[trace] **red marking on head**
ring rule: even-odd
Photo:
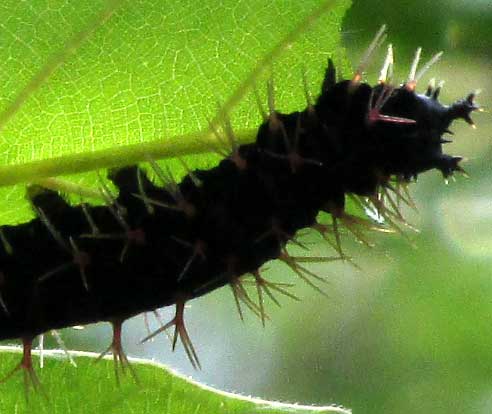
[[[367,120],[370,125],[378,121],[382,122],[398,124],[405,124],[407,125],[416,124],[416,120],[406,118],[381,114],[380,110],[378,108],[374,108],[369,111],[367,116]]]

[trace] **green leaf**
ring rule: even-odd
[[[58,175],[98,169],[145,159],[147,155],[165,157],[207,152],[206,156],[192,159],[191,166],[208,165],[216,160],[204,140],[208,135],[208,121],[216,115],[218,103],[225,103],[236,93],[236,99],[225,106],[226,111],[231,111],[234,126],[243,141],[254,140],[254,130],[261,120],[250,85],[241,86],[265,57],[314,10],[325,7],[318,18],[301,25],[301,33],[283,44],[289,49],[284,53],[274,53],[271,69],[264,64],[257,80],[260,94],[266,103],[265,81],[273,72],[276,88],[276,106],[281,110],[288,111],[305,107],[301,73],[305,69],[310,92],[317,95],[327,56],[331,56],[346,67],[343,51],[339,46],[341,19],[349,4],[349,0],[309,0],[302,3],[258,0],[240,1],[223,0],[219,2],[171,1],[164,3],[148,0],[134,2],[113,0],[108,2],[89,0],[74,3],[66,0],[36,1],[22,4],[9,0],[0,6],[2,45],[0,52],[0,76],[4,82],[0,99],[0,185],[10,185],[1,189],[0,222],[13,223],[28,220],[33,215],[24,199],[24,187],[10,184],[32,182],[47,175]],[[85,174],[77,179],[86,184],[95,184],[96,175]]]
[[[328,55],[333,57],[342,69],[348,67],[340,41],[341,21],[350,0],[307,0],[303,3],[259,0],[222,0],[218,2],[204,2],[171,0],[164,3],[156,1],[44,0],[20,2],[8,0],[0,5],[0,75],[3,81],[0,104],[0,223],[20,223],[33,217],[30,206],[24,199],[25,185],[47,176],[67,175],[76,185],[95,186],[98,178],[95,171],[118,165],[154,158],[185,156],[191,167],[210,165],[218,160],[209,147],[208,121],[216,116],[218,103],[230,115],[239,141],[253,141],[255,130],[261,119],[252,89],[254,82],[266,107],[266,82],[273,72],[276,88],[276,109],[290,111],[306,106],[301,74],[305,72],[310,94],[317,95]],[[45,401],[41,395],[33,394],[26,409],[36,412],[105,412],[232,413],[329,412],[338,411],[331,407],[309,407],[282,405],[220,393],[179,377],[165,369],[149,362],[135,365],[142,385],[135,386],[128,377],[123,380],[121,388],[116,388],[112,362],[103,360],[97,365],[89,358],[78,356],[78,370],[70,366],[67,361],[49,357],[39,375],[49,401]],[[1,385],[0,412],[10,412],[26,408],[20,374]],[[5,376],[18,362],[19,355],[2,352],[0,369]]]
[[[98,354],[86,353],[71,353],[78,367],[70,365],[60,350],[47,353],[44,359],[44,369],[37,369],[42,388],[37,392],[30,391],[27,396],[20,380],[22,376],[19,372],[17,377],[19,381],[12,379],[1,385],[0,412],[26,412],[41,413],[120,413],[219,414],[274,414],[329,413],[350,414],[350,410],[332,406],[318,407],[274,402],[223,392],[203,385],[182,376],[155,362],[144,360],[132,360],[132,364],[138,383],[134,381],[131,375],[122,376],[119,387],[116,383],[112,358],[107,358],[97,361]],[[7,373],[20,359],[20,352],[10,347],[2,347],[2,356],[0,363],[2,374]]]

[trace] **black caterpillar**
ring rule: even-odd
[[[425,171],[438,168],[446,178],[461,169],[458,158],[442,152],[443,137],[454,120],[461,118],[472,124],[470,113],[477,109],[473,94],[447,107],[438,102],[440,88],[430,86],[423,96],[415,92],[417,76],[414,67],[408,82],[398,87],[391,86],[385,77],[391,63],[388,57],[379,83],[373,87],[361,81],[361,70],[350,80],[337,81],[334,63],[329,59],[319,97],[303,111],[284,114],[272,110],[259,128],[255,143],[240,146],[235,143],[230,125],[226,120],[224,129],[232,144],[231,154],[212,169],[192,171],[178,184],[151,160],[152,167],[165,185],[156,186],[139,167],[133,166],[111,171],[108,177],[120,191],[117,198],[104,186],[102,192],[107,201],[106,206],[70,205],[57,192],[30,186],[28,194],[38,218],[17,226],[2,226],[0,234],[3,247],[0,252],[0,339],[21,338],[24,346],[24,358],[10,375],[21,368],[37,384],[31,361],[31,343],[36,336],[54,329],[103,321],[112,322],[114,330],[113,342],[108,350],[122,363],[127,363],[120,341],[121,324],[133,315],[176,304],[176,318],[148,337],[175,325],[174,344],[179,336],[193,365],[198,368],[199,361],[184,325],[183,310],[186,302],[227,284],[231,285],[238,298],[263,317],[262,309],[248,297],[241,285],[242,275],[253,275],[259,290],[269,294],[271,289],[287,292],[261,277],[260,268],[268,260],[281,259],[310,284],[315,277],[284,249],[300,229],[313,227],[326,232],[329,227],[317,224],[317,215],[322,211],[332,214],[336,239],[336,224],[340,220],[350,226],[362,221],[344,212],[346,195],[367,197],[384,212],[377,194],[389,190],[399,194],[397,185],[407,183]],[[340,257],[344,257],[338,244],[334,243]]]

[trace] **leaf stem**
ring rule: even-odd
[[[161,159],[213,152],[218,144],[216,137],[209,130],[175,136],[171,138],[125,145],[100,150],[69,154],[47,159],[18,164],[0,166],[0,187],[23,183],[33,183],[45,178],[86,172],[90,171],[136,164],[152,159]],[[251,129],[235,132],[236,140],[241,144],[251,142],[255,139],[256,130]]]

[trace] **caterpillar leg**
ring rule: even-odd
[[[243,304],[254,314],[261,319],[263,325],[265,325],[265,321],[269,318],[264,309],[261,305],[257,305],[251,298],[243,285],[244,281],[240,275],[239,277],[232,277],[229,283],[240,319],[244,322],[244,317],[242,309],[241,304]]]
[[[172,342],[172,350],[174,351],[176,346],[178,337],[180,338],[186,353],[190,362],[195,369],[201,369],[201,364],[190,337],[185,326],[184,315],[185,301],[181,300],[176,303],[176,310],[174,318],[166,324],[155,331],[140,341],[141,343],[146,342],[174,325],[174,332]]]
[[[138,378],[136,372],[130,363],[123,349],[121,339],[122,329],[122,325],[124,321],[119,320],[112,321],[113,334],[113,338],[111,343],[107,349],[102,353],[99,356],[96,361],[97,362],[99,361],[110,352],[113,354],[115,376],[118,387],[120,384],[120,371],[123,376],[128,368],[128,370],[137,384],[139,383]]]
[[[277,298],[272,291],[274,291],[297,301],[301,300],[296,296],[285,289],[287,287],[292,287],[292,284],[281,283],[277,283],[271,282],[265,279],[261,274],[259,270],[252,273],[254,277],[254,283],[256,288],[258,299],[258,306],[260,313],[262,323],[264,327],[267,315],[264,308],[264,294],[266,294],[276,305],[280,307],[281,305]]]
[[[9,372],[4,378],[0,380],[0,384],[7,381],[15,374],[22,369],[23,375],[24,387],[26,402],[29,398],[29,393],[31,389],[38,392],[41,391],[46,398],[46,394],[43,393],[42,385],[37,376],[33,367],[32,358],[32,344],[33,338],[29,337],[22,337],[23,350],[23,354],[20,363]]]
[[[293,284],[285,283],[278,283],[269,281],[262,276],[259,270],[252,273],[255,279],[254,283],[257,289],[258,293],[259,300],[262,301],[261,297],[263,291],[277,306],[281,306],[281,304],[273,293],[272,290],[277,292],[296,301],[300,301],[299,297],[298,297],[285,289],[293,286]]]
[[[332,257],[309,257],[291,256],[285,247],[277,259],[283,262],[300,278],[311,287],[325,297],[329,297],[326,292],[317,285],[314,281],[323,283],[327,283],[327,280],[301,265],[300,263],[324,263],[342,260],[344,259],[338,256]]]

